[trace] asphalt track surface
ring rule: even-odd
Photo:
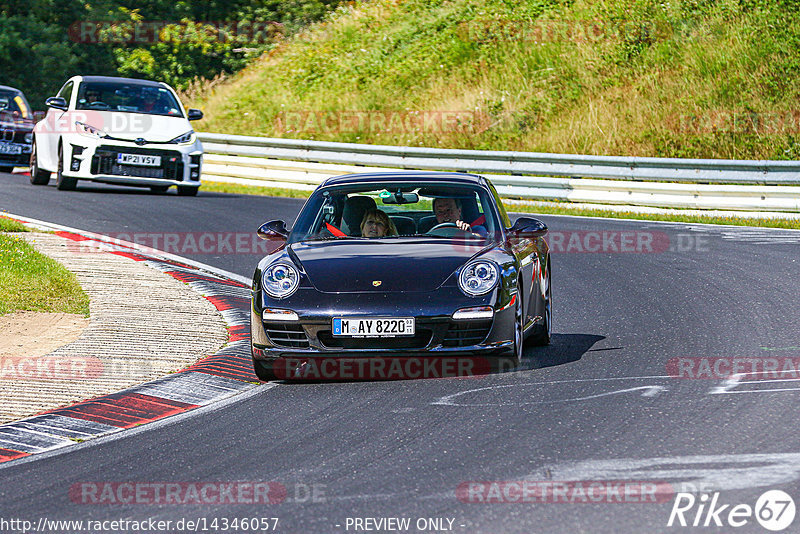
[[[796,418],[800,389],[797,374],[782,374],[778,380],[672,378],[669,361],[675,358],[780,358],[781,366],[800,357],[799,232],[542,216],[563,245],[553,254],[554,338],[549,348],[526,347],[524,366],[516,371],[469,379],[283,384],[263,387],[222,404],[61,451],[0,465],[0,520],[171,520],[176,533],[175,521],[247,518],[279,518],[277,532],[358,532],[351,518],[409,518],[408,532],[444,532],[430,528],[417,530],[418,519],[447,518],[452,532],[767,532],[753,517],[741,528],[691,527],[698,507],[685,512],[689,527],[666,526],[675,500],[673,493],[658,502],[585,502],[572,490],[573,502],[481,503],[477,491],[467,498],[456,489],[468,482],[498,482],[617,481],[667,483],[673,491],[698,489],[718,496],[718,504],[753,504],[765,490],[779,489],[800,498],[800,425]],[[0,174],[0,210],[100,233],[252,233],[262,221],[277,218],[293,221],[302,201],[200,192],[197,198],[155,195],[146,190],[80,185],[74,193],[30,185],[26,176]],[[287,488],[287,498],[278,504],[87,504],[69,492],[81,483],[196,483],[232,481],[278,482]],[[587,233],[640,232],[657,243],[654,252],[585,251]],[[172,252],[249,277],[259,254]],[[800,531],[800,517],[785,532]],[[726,522],[729,508],[718,517]]]

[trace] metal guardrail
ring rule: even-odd
[[[800,184],[800,162],[619,157],[401,147],[253,137],[207,133],[198,133],[206,152],[203,175],[205,179],[243,182],[311,190],[327,177],[346,173],[401,169],[460,171],[488,175],[503,196],[523,198],[682,208],[772,211],[800,211],[800,188],[792,187]]]
[[[427,170],[452,170],[483,174],[533,175],[602,178],[647,181],[682,181],[700,183],[737,183],[755,185],[800,185],[800,161],[755,161],[598,156],[501,151],[461,150],[372,145],[230,135],[210,133],[198,133],[207,152],[213,153],[315,162]]]

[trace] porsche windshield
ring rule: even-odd
[[[107,82],[84,82],[79,86],[76,109],[83,110],[109,111],[182,117],[183,113],[177,100],[169,90],[163,87],[133,83]]]
[[[290,242],[331,239],[399,239],[412,236],[463,239],[485,239],[496,234],[499,229],[496,213],[492,206],[491,195],[483,188],[466,184],[449,184],[445,182],[415,183],[392,183],[348,185],[325,188],[314,193],[302,211],[290,237]]]

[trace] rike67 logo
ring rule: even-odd
[[[770,531],[782,531],[788,528],[794,520],[796,511],[794,502],[791,496],[780,490],[769,490],[758,498],[754,506],[744,503],[734,504],[720,502],[720,493],[716,492],[711,495],[705,493],[698,495],[681,492],[677,494],[667,523],[668,527],[676,526],[689,527],[729,527],[738,528],[749,524],[754,520],[762,527]]]

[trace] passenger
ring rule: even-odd
[[[381,210],[375,209],[370,209],[365,212],[360,228],[362,237],[372,238],[398,235],[396,227],[386,213]]]
[[[477,225],[473,227],[468,223],[462,220],[462,203],[460,199],[456,198],[434,198],[433,203],[433,210],[437,220],[437,224],[448,223],[454,223],[461,231],[470,232],[483,236],[487,235],[487,231],[483,226]]]

